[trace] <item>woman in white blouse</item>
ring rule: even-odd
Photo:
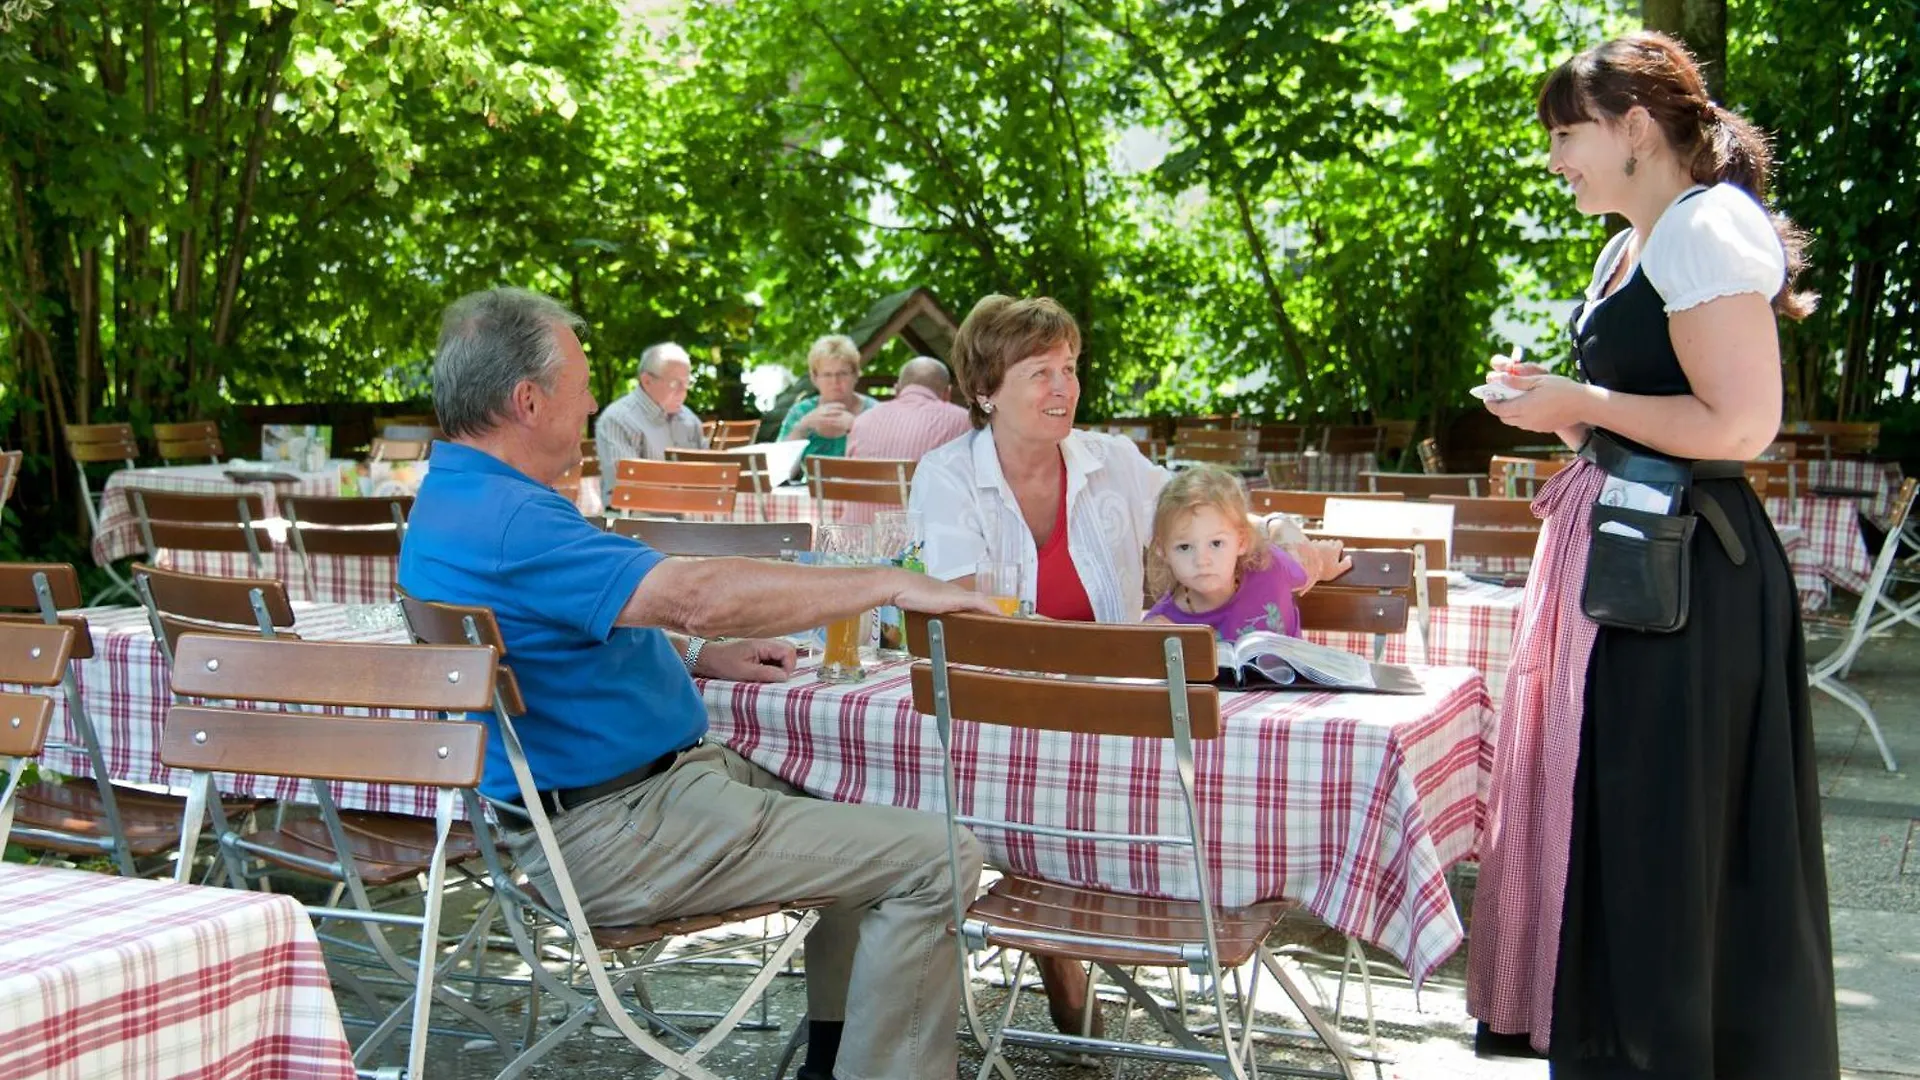
[[[969,585],[982,561],[1015,563],[1022,567],[1020,597],[1043,617],[1071,621],[1134,622],[1142,616],[1144,560],[1156,499],[1169,474],[1146,459],[1130,439],[1078,430],[1072,427],[1080,392],[1077,374],[1081,337],[1073,317],[1050,298],[1019,299],[991,294],[975,305],[956,334],[951,359],[976,430],[926,454],[915,473],[909,506],[923,515],[927,573]],[[1084,997],[1085,973],[1072,961],[1042,959],[1038,965],[1047,985],[1053,1018],[1063,1031],[1077,1031]],[[1286,545],[1314,582],[1335,576],[1348,566],[1336,542]]]
[[[1775,316],[1803,317],[1813,298],[1793,290],[1801,237],[1764,205],[1770,153],[1760,131],[1710,100],[1693,59],[1671,38],[1639,32],[1579,54],[1548,78],[1537,111],[1551,138],[1550,170],[1566,180],[1582,213],[1622,215],[1631,226],[1606,245],[1570,330],[1581,382],[1527,365],[1498,365],[1488,379],[1525,392],[1487,407],[1509,425],[1559,435],[1582,456],[1541,491],[1534,509],[1546,519],[1501,710],[1470,947],[1469,1008],[1483,1023],[1483,1048],[1545,1052],[1555,1079],[1837,1077],[1834,994],[1819,801],[1797,593],[1780,543],[1740,464],[1768,446],[1779,427],[1783,394]]]

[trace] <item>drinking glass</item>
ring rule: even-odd
[[[875,513],[873,528],[878,562],[919,572],[925,572],[919,549],[919,511],[888,510]],[[906,658],[904,611],[889,604],[879,609],[877,657],[885,661],[898,661]]]
[[[1021,613],[1023,590],[1023,565],[1017,562],[987,560],[977,563],[974,581],[975,591],[992,599],[1006,616],[1016,616]]]
[[[866,676],[858,653],[866,640],[872,611],[865,611],[832,621],[827,625],[825,646],[820,674],[821,681],[832,683],[850,683],[862,680]],[[874,560],[873,530],[868,524],[835,524],[821,525],[816,533],[816,564],[844,567],[870,565]]]

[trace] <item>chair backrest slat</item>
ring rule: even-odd
[[[1258,450],[1263,453],[1298,453],[1304,451],[1307,432],[1305,425],[1295,424],[1262,424],[1257,429],[1259,435]]]
[[[477,635],[477,642],[471,643],[491,648],[500,659],[496,669],[496,685],[501,705],[510,717],[525,713],[525,705],[512,670],[506,663],[507,650],[491,608],[448,604],[421,600],[400,591],[402,607],[413,636],[423,644],[449,646],[470,644],[465,629],[470,619]]]
[[[1323,583],[1318,588],[1410,589],[1413,581],[1414,558],[1410,550],[1355,549],[1345,552],[1351,561],[1351,568],[1338,577]]]
[[[1299,596],[1297,600],[1303,630],[1325,632],[1353,632],[1373,634],[1393,634],[1406,632],[1411,605],[1406,595],[1373,593],[1357,590],[1330,589],[1321,587]]]
[[[644,485],[619,485],[614,488],[606,502],[610,509],[636,513],[686,513],[722,515],[732,512],[738,492],[730,488],[724,491],[694,488],[669,488]]]
[[[73,565],[62,563],[0,563],[0,609],[38,610],[38,600],[33,581],[36,575],[45,575],[56,608],[79,607],[82,601],[78,577]]]
[[[153,520],[148,523],[148,531],[156,549],[165,550],[235,553],[249,553],[254,550],[265,552],[271,549],[271,535],[262,525],[245,530],[236,524],[230,527]],[[252,545],[247,541],[250,533],[252,537]]]
[[[1209,628],[1149,624],[1067,624],[1045,620],[950,615],[942,617],[949,663],[1090,677],[1127,678],[1166,678],[1165,642],[1169,636],[1180,639],[1187,679],[1205,682],[1216,672],[1212,632]],[[930,616],[910,613],[907,620],[907,647],[914,656],[930,656],[927,632]]]
[[[424,460],[429,456],[431,445],[430,441],[421,439],[396,439],[377,436],[372,442],[369,453],[369,460],[377,462],[404,462]]]
[[[0,692],[0,757],[35,758],[43,751],[51,720],[53,701],[48,695],[13,692]]]
[[[1538,545],[1539,530],[1456,527],[1453,534],[1451,552],[1453,559],[1478,559],[1497,558],[1502,559],[1531,558]]]
[[[209,421],[191,421],[153,424],[153,435],[158,456],[164,461],[206,458],[217,460],[226,453],[216,423]]]
[[[610,531],[635,539],[664,554],[672,556],[733,556],[775,558],[788,551],[810,551],[813,543],[813,527],[806,523],[695,522],[621,518],[610,522]]]
[[[1440,538],[1383,537],[1338,533],[1317,529],[1307,529],[1306,533],[1310,538],[1339,540],[1349,552],[1370,550],[1399,551],[1410,551],[1416,547],[1424,549],[1427,568],[1431,572],[1444,571],[1447,541]]]
[[[189,633],[179,640],[171,679],[176,693],[199,697],[327,706],[466,711],[491,707],[494,671],[492,649],[467,646],[407,646],[215,636]]]
[[[1260,514],[1275,513],[1295,514],[1316,521],[1324,517],[1326,499],[1333,498],[1390,501],[1403,501],[1405,496],[1398,491],[1380,492],[1343,492],[1259,489],[1254,489],[1248,492],[1253,511]]]
[[[30,686],[51,686],[59,684],[65,677],[73,646],[74,632],[69,626],[18,622],[0,622],[0,683],[13,683]]]
[[[1490,495],[1498,497],[1531,497],[1541,483],[1555,475],[1570,464],[1570,460],[1554,460],[1496,455],[1489,459]]]
[[[397,557],[401,545],[403,525],[414,504],[410,496],[330,497],[288,495],[281,502],[298,547],[307,554],[377,557]]]
[[[762,494],[786,479],[771,477],[767,452],[704,449],[670,448],[665,449],[665,459],[670,462],[689,462],[715,464],[733,464],[740,469],[736,490],[741,493]]]
[[[279,628],[294,625],[294,616],[283,585],[275,579],[228,578],[193,574],[138,564],[132,568],[136,578],[144,578],[160,613],[208,622],[226,623],[242,627],[256,627],[256,620],[250,597],[252,590],[258,589],[272,625]]]
[[[807,461],[811,492],[816,500],[841,501],[900,507],[907,505],[916,462],[906,459],[853,459],[815,456]]]
[[[728,450],[754,442],[761,423],[757,420],[713,421],[712,429],[706,433],[708,441],[708,448],[712,450]]]
[[[1410,499],[1432,499],[1440,496],[1473,497],[1480,495],[1488,485],[1488,478],[1479,474],[1449,474],[1361,472],[1361,478],[1371,492],[1397,492]]]
[[[982,671],[949,668],[949,688],[952,718],[976,723],[1072,733],[1145,738],[1172,738],[1168,691],[1164,686],[1017,677]],[[1189,684],[1186,691],[1192,738],[1199,740],[1216,738],[1219,732],[1218,692],[1211,686]],[[933,670],[929,661],[916,662],[911,673],[916,709],[929,716],[935,713]]]
[[[91,462],[136,459],[139,455],[132,427],[126,423],[82,425],[68,424],[64,431],[69,450],[76,460]]]
[[[477,786],[483,767],[486,727],[460,720],[342,716],[315,717],[309,714],[177,705],[170,709],[160,749],[160,760],[171,768],[284,776],[309,779],[445,787]],[[363,647],[402,652],[427,647],[388,645]],[[318,643],[255,642],[259,644],[285,644],[295,648],[320,648]],[[489,650],[465,650],[492,662]]]
[[[620,460],[616,465],[615,480],[619,485],[637,484],[661,487],[736,490],[740,467],[737,462],[682,462],[629,458]]]

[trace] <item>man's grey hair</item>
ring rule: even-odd
[[[521,381],[530,381],[549,391],[562,356],[556,331],[563,326],[582,336],[586,323],[576,313],[549,297],[520,288],[502,287],[464,295],[444,311],[433,369],[433,400],[441,427],[448,436],[457,438],[487,432],[506,414],[513,391]]]
[[[897,392],[911,386],[920,386],[944,396],[951,388],[951,373],[945,364],[936,357],[922,355],[907,361],[897,375],[895,387]]]
[[[675,342],[667,341],[648,346],[641,354],[639,365],[639,374],[661,377],[665,366],[671,362],[692,363],[686,350]]]

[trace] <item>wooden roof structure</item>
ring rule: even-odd
[[[917,353],[948,361],[958,324],[925,287],[913,287],[888,296],[874,304],[860,320],[847,331],[858,347],[863,365],[869,361],[894,337],[902,337]]]

